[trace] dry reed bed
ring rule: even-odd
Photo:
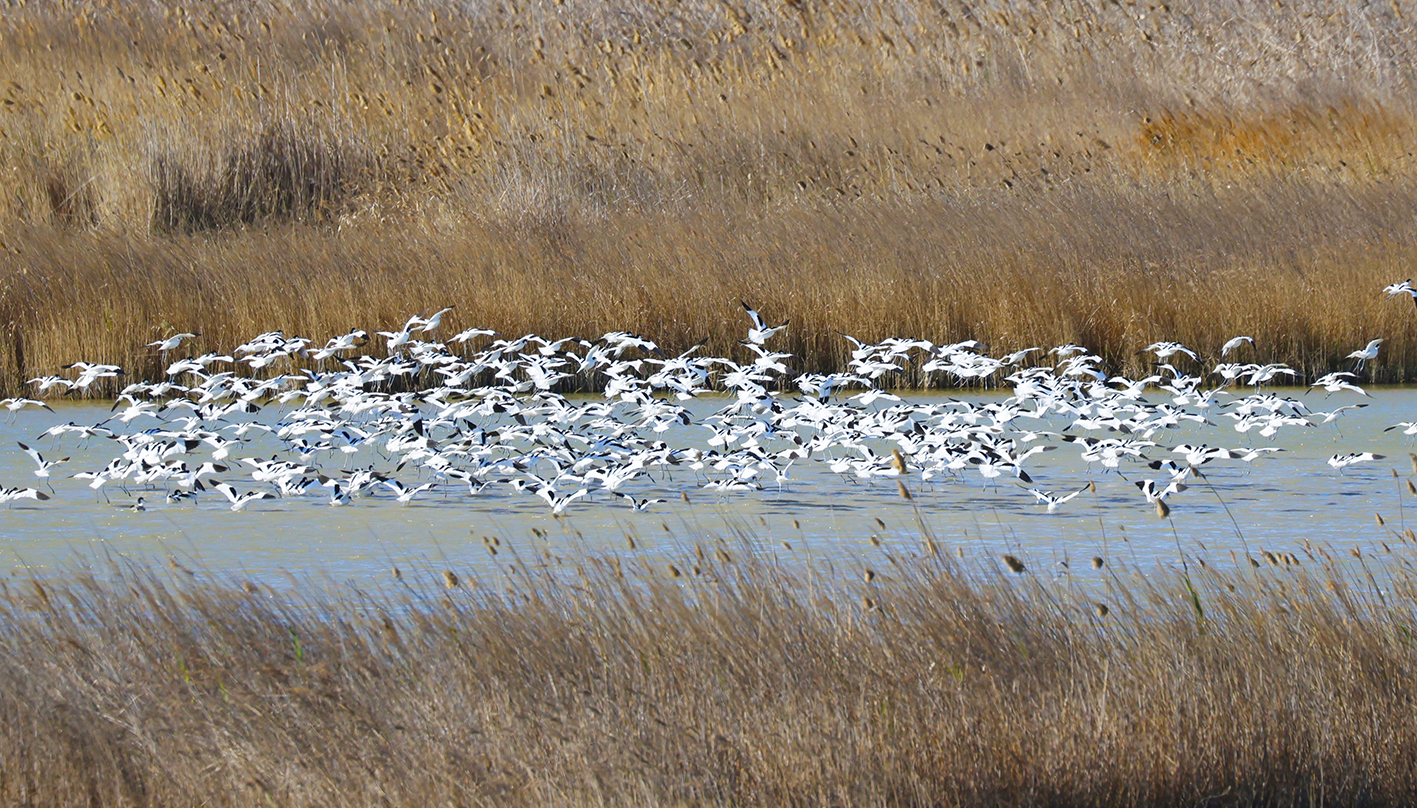
[[[7,9],[0,23],[0,388],[15,393],[25,379],[81,358],[156,370],[140,344],[172,329],[202,331],[213,348],[270,328],[322,338],[350,329],[397,326],[414,310],[456,304],[459,324],[568,334],[637,329],[676,349],[706,336],[722,351],[741,334],[738,297],[795,323],[789,341],[806,369],[831,370],[843,362],[842,330],[867,339],[902,334],[1007,344],[1087,341],[1124,369],[1147,341],[1175,337],[1207,351],[1241,331],[1259,338],[1264,354],[1316,372],[1375,335],[1389,338],[1374,372],[1382,380],[1408,379],[1417,367],[1411,312],[1377,298],[1380,285],[1408,276],[1414,250],[1413,13],[1401,4],[1084,3],[1016,0],[987,11],[956,3],[683,3],[472,5],[414,2],[183,5],[75,0]]]
[[[270,589],[136,567],[5,582],[0,594],[0,800],[16,805],[429,805],[1224,805],[1405,804],[1416,790],[1417,734],[1411,709],[1417,664],[1411,621],[1417,598],[1408,564],[1300,555],[1302,566],[1175,570],[1074,570],[1075,583],[1029,567],[1017,576],[994,564],[965,568],[940,556],[898,560],[866,583],[857,572],[803,577],[750,559],[735,543],[678,562],[673,576],[662,561],[593,559],[547,573],[514,566],[478,579],[409,571],[386,591]],[[1364,563],[1384,564],[1396,577],[1380,591],[1369,580]]]

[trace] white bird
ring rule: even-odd
[[[224,482],[214,482],[211,487],[219,491],[232,503],[230,510],[238,512],[251,502],[264,499],[275,499],[275,495],[266,491],[254,491],[243,494],[238,493],[234,487]]]
[[[420,333],[427,333],[431,332],[440,326],[442,318],[447,312],[452,311],[454,307],[450,306],[438,311],[425,319],[417,319],[422,326],[418,329]]]
[[[1376,454],[1369,452],[1360,452],[1362,453],[1336,454],[1329,458],[1327,462],[1333,468],[1340,471],[1348,466],[1361,462],[1384,459],[1384,455]]]
[[[1383,341],[1382,337],[1369,342],[1365,348],[1350,353],[1346,358],[1357,359],[1355,370],[1363,369],[1367,361],[1375,358],[1378,354],[1380,346]]]
[[[1360,387],[1345,380],[1355,378],[1355,374],[1348,372],[1333,372],[1319,378],[1309,387],[1323,387],[1330,394],[1344,390],[1349,390],[1368,397],[1367,392]]]
[[[53,461],[47,461],[35,450],[22,443],[17,443],[26,454],[30,456],[39,467],[34,472],[35,476],[47,481],[51,476],[51,469],[61,463],[68,462],[70,458],[66,457]]]
[[[146,347],[156,347],[160,353],[165,353],[175,349],[186,339],[193,339],[201,335],[190,333],[179,333],[167,338],[148,343]]]
[[[28,406],[37,406],[49,411],[54,412],[52,408],[44,402],[32,399],[18,398],[7,398],[0,401],[0,405],[12,413],[16,412]]]
[[[784,321],[780,326],[768,327],[759,313],[747,305],[744,301],[739,301],[743,307],[753,321],[754,327],[748,331],[747,342],[762,346],[766,340],[787,327],[791,320]]]
[[[397,501],[403,504],[408,504],[415,497],[419,494],[435,486],[437,482],[429,482],[410,488],[406,488],[396,480],[389,479],[381,481],[383,485],[396,494]]]
[[[588,494],[588,489],[581,488],[567,495],[558,497],[553,489],[549,487],[543,487],[535,492],[551,506],[553,515],[560,515],[570,503]]]
[[[1395,297],[1402,294],[1407,294],[1412,297],[1415,306],[1417,306],[1417,289],[1413,289],[1411,279],[1403,281],[1386,286],[1383,291],[1390,296]]]
[[[633,496],[616,492],[614,495],[621,498],[626,501],[630,508],[639,512],[645,512],[651,505],[668,502],[667,500],[658,498],[648,498],[641,500],[637,500]]]
[[[1232,351],[1237,349],[1242,345],[1247,343],[1253,347],[1254,341],[1252,337],[1246,336],[1238,336],[1229,340],[1222,345],[1221,352],[1221,358],[1225,357]]]
[[[32,488],[10,487],[0,488],[0,503],[9,503],[19,499],[29,498],[42,501],[51,499],[49,495],[43,492]]]
[[[1052,493],[1040,490],[1036,488],[1028,488],[1028,492],[1041,502],[1047,503],[1046,509],[1048,513],[1054,513],[1060,506],[1088,489],[1089,488],[1085,487],[1068,494],[1059,496]]]

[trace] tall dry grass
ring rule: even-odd
[[[1410,620],[1417,602],[1410,566],[1392,557],[1335,560],[1325,553],[1266,554],[1279,566],[1190,565],[1190,571],[1076,567],[1069,577],[1030,555],[977,565],[903,553],[864,576],[862,569],[796,574],[731,543],[679,559],[605,558],[547,571],[514,565],[491,572],[408,570],[374,591],[283,582],[278,590],[194,572],[129,566],[2,582],[0,596],[0,799],[14,805],[779,805],[1400,805],[1417,792],[1417,733],[1411,708],[1417,663]]]
[[[831,370],[844,361],[843,331],[865,338],[902,334],[1009,345],[1087,341],[1124,369],[1150,340],[1173,337],[1207,352],[1238,332],[1255,335],[1264,356],[1317,372],[1376,335],[1388,338],[1373,373],[1385,381],[1417,373],[1415,313],[1377,290],[1409,275],[1414,254],[1413,7],[1400,3],[1131,3],[1018,0],[984,9],[957,2],[691,3],[452,5],[434,2],[182,4],[74,0],[6,8],[0,26],[0,372],[5,390],[81,357],[155,370],[140,344],[172,329],[200,331],[211,347],[275,328],[315,337],[401,323],[412,311],[456,304],[454,324],[589,335],[627,327],[679,348],[705,336],[724,351],[742,334],[739,297],[794,323],[787,341],[806,369]]]

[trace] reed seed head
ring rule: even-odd
[[[1001,557],[1003,562],[1009,570],[1015,573],[1023,573],[1026,568],[1022,561],[1012,554],[1005,554]]]
[[[1380,513],[1375,513],[1375,517],[1376,523],[1379,527],[1385,527],[1385,521]]]
[[[884,522],[879,517],[875,517],[875,521],[881,530],[885,530],[886,526]]]
[[[868,583],[872,582],[876,578],[876,574],[874,570],[867,568],[864,573],[864,580]]]
[[[1109,614],[1110,610],[1106,604],[1098,603],[1094,607],[1094,612],[1098,618],[1104,618]]]
[[[402,581],[403,577],[400,567],[394,566],[391,571],[394,579],[398,581]]]
[[[1411,479],[1406,479],[1406,486],[1410,494],[1417,495],[1417,488]]]
[[[671,578],[682,578],[682,571],[672,563],[667,565],[668,572]]]
[[[451,589],[457,588],[460,584],[460,580],[457,574],[451,570],[445,570],[443,573],[443,577],[446,588]]]
[[[1093,569],[1100,569],[1105,566],[1105,562],[1103,558],[1095,556],[1091,560],[1091,565]]]
[[[1155,509],[1158,518],[1167,518],[1170,513],[1170,509],[1164,500],[1157,499],[1155,503]]]
[[[893,447],[891,451],[892,453],[892,465],[897,474],[904,475],[908,472],[908,464],[905,458],[898,448]]]
[[[907,501],[913,501],[913,497],[907,487],[901,481],[897,481],[899,497]]]

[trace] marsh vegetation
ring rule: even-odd
[[[141,345],[171,330],[197,331],[220,343],[275,327],[321,339],[354,324],[392,328],[409,312],[456,304],[454,325],[485,324],[507,334],[640,331],[675,349],[705,338],[722,354],[738,339],[738,298],[793,324],[784,347],[823,373],[845,364],[838,330],[870,340],[903,333],[1012,348],[1082,341],[1125,368],[1158,332],[1209,353],[1234,334],[1253,334],[1270,359],[1317,371],[1379,333],[1389,338],[1376,377],[1405,380],[1417,366],[1413,314],[1371,291],[1412,273],[1414,26],[1403,4],[1068,3],[1022,0],[987,9],[960,3],[691,3],[452,5],[431,2],[202,4],[71,2],[8,7],[0,21],[0,373],[6,390],[81,357],[155,371]]]
[[[1410,688],[1417,669],[1410,618],[1417,604],[1407,545],[1351,556],[1312,545],[1232,561],[1221,556],[1137,570],[1122,558],[1074,559],[1070,570],[1029,554],[958,559],[947,541],[930,537],[829,569],[769,560],[756,540],[742,535],[682,542],[674,553],[552,559],[534,539],[499,538],[492,561],[400,570],[376,586],[325,588],[307,579],[252,581],[188,569],[102,565],[29,580],[7,578],[0,590],[0,799],[15,805],[330,805],[1228,805],[1401,804],[1417,788]]]

